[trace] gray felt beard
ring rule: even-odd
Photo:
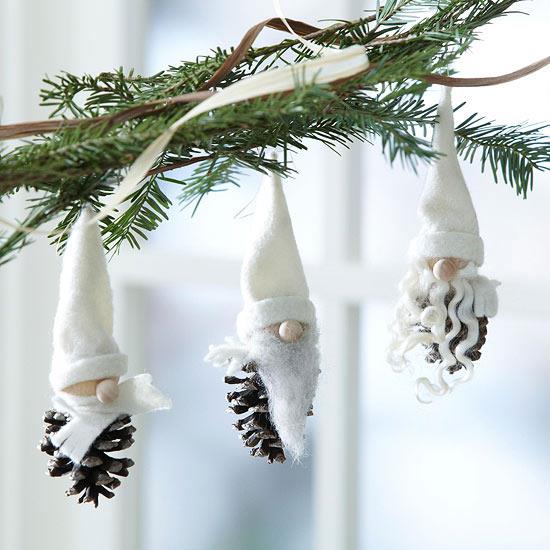
[[[303,455],[305,444],[305,428],[307,415],[315,396],[320,371],[319,367],[318,332],[316,326],[309,325],[299,342],[289,343],[281,341],[276,335],[264,330],[258,330],[251,335],[248,345],[249,349],[247,360],[255,362],[268,393],[270,413],[274,424],[284,445],[296,460]]]

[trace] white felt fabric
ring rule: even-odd
[[[244,257],[241,273],[241,290],[244,301],[244,308],[239,316],[237,324],[239,336],[245,341],[252,329],[291,319],[309,323],[315,318],[314,306],[309,299],[309,291],[294,234],[286,200],[280,178],[276,173],[265,177],[257,197],[253,228],[253,234]]]
[[[498,281],[489,279],[483,276],[477,276],[471,280],[474,293],[474,313],[476,317],[494,317],[498,312],[498,295],[496,289],[500,284]]]
[[[213,364],[213,366],[227,368],[226,374],[229,376],[236,374],[242,367],[245,361],[248,351],[247,347],[239,341],[230,337],[225,337],[225,343],[217,346],[211,345],[209,346],[209,350],[203,361]]]
[[[422,224],[420,234],[413,242],[411,251],[414,257],[434,258],[454,257],[475,262],[478,266],[482,265],[484,258],[484,246],[479,234],[478,221],[472,201],[458,161],[455,142],[454,121],[450,88],[444,87],[438,109],[438,122],[434,130],[433,148],[444,155],[435,161],[430,168],[422,195],[419,208],[419,216]]]
[[[270,298],[284,296],[295,296],[308,297],[309,292],[293,231],[292,225],[280,178],[277,174],[265,176],[256,199],[256,208],[254,217],[253,234],[244,258],[241,274],[241,291],[246,304]]]
[[[105,256],[98,226],[96,222],[89,223],[93,216],[92,210],[85,209],[76,223],[69,237],[63,259],[59,293],[59,301],[53,329],[53,354],[50,377],[50,381],[54,390],[58,391],[79,382],[123,375],[127,372],[127,357],[121,353],[113,337],[113,315],[112,296]]]
[[[171,401],[152,385],[152,377],[148,374],[143,374],[123,381],[119,385],[119,396],[113,403],[103,404],[94,396],[82,397],[60,392],[53,400],[53,404],[56,410],[71,415],[71,420],[63,428],[51,436],[52,443],[74,462],[79,463],[85,455],[93,442],[109,424],[122,414],[134,415],[171,408]]]

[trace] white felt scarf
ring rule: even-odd
[[[76,396],[66,393],[58,393],[53,400],[53,404],[56,410],[70,415],[71,419],[64,427],[51,436],[51,441],[61,452],[75,463],[80,463],[94,441],[110,423],[123,414],[134,415],[171,408],[171,400],[152,384],[152,377],[148,374],[142,374],[119,383],[119,396],[112,404],[103,404],[94,396]]]

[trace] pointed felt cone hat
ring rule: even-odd
[[[277,174],[264,177],[256,202],[253,230],[253,236],[246,252],[241,271],[241,290],[245,305],[237,321],[239,335],[244,339],[255,329],[291,319],[306,323],[312,322],[315,317],[314,307],[309,298],[309,292],[280,178]]]
[[[445,155],[437,159],[430,168],[420,202],[419,215],[422,225],[420,235],[413,241],[412,252],[415,257],[426,258],[435,258],[454,257],[473,262],[479,266],[484,262],[484,246],[479,234],[478,222],[474,207],[458,161],[455,141],[453,113],[450,88],[443,87],[441,99],[438,108],[438,122],[435,127],[433,142],[433,149]]]
[[[80,382],[124,375],[127,370],[127,357],[121,353],[113,337],[113,314],[112,295],[104,251],[97,222],[91,222],[93,215],[92,209],[85,209],[75,224],[69,237],[64,255],[60,284],[58,306],[54,324],[53,337],[53,354],[50,381],[54,390],[59,391]]]

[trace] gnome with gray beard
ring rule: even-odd
[[[217,366],[227,367],[226,382],[236,389],[227,395],[231,411],[242,416],[234,425],[253,456],[265,457],[270,462],[284,462],[287,450],[295,461],[304,455],[306,419],[311,414],[319,373],[318,332],[314,305],[309,299],[309,292],[294,234],[285,197],[279,175],[265,176],[257,198],[252,239],[246,253],[241,272],[241,289],[245,305],[237,320],[238,341],[226,338],[226,343],[219,346],[211,346],[205,360]]]
[[[396,371],[410,370],[416,380],[417,398],[428,403],[433,396],[440,396],[450,393],[455,386],[470,379],[473,374],[473,362],[481,357],[480,349],[485,342],[488,319],[497,314],[498,304],[496,289],[499,283],[477,273],[484,260],[484,244],[480,236],[476,213],[457,158],[450,88],[443,88],[432,147],[442,155],[430,168],[420,204],[419,213],[422,225],[420,233],[411,245],[411,260],[409,270],[400,284],[401,297],[397,307],[388,361]],[[426,360],[420,369],[411,364],[408,355],[419,345],[424,347]]]

